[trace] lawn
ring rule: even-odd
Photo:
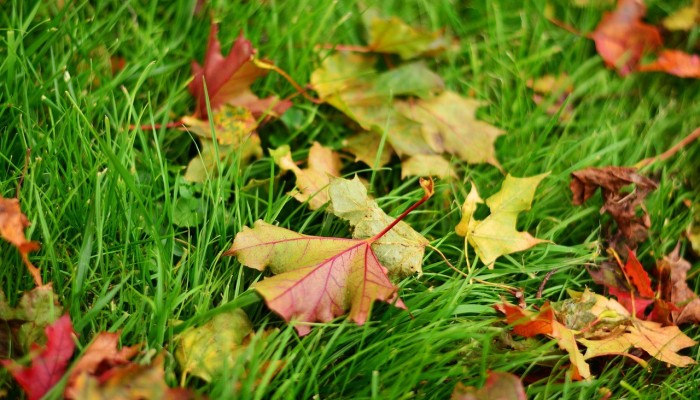
[[[234,398],[362,399],[449,398],[457,382],[480,387],[490,371],[510,372],[522,378],[529,399],[599,399],[608,389],[614,398],[696,398],[700,368],[673,368],[651,358],[648,370],[619,355],[591,361],[594,378],[580,381],[570,380],[567,355],[544,337],[515,342],[493,304],[518,301],[502,285],[522,289],[528,306],[568,299],[567,290],[604,292],[585,269],[608,259],[603,241],[612,221],[598,212],[603,202],[599,194],[582,206],[571,205],[570,173],[587,167],[628,166],[661,154],[700,125],[700,82],[660,73],[634,73],[623,77],[606,66],[585,33],[593,31],[608,7],[577,7],[565,0],[545,2],[481,1],[329,1],[317,0],[211,1],[201,14],[193,14],[194,0],[162,2],[147,0],[77,2],[0,0],[0,133],[0,196],[18,197],[31,224],[26,236],[41,243],[41,250],[29,255],[71,317],[81,352],[99,331],[120,332],[122,345],[143,344],[138,360],[147,363],[159,353],[165,354],[166,380],[171,387],[184,386],[213,399]],[[442,77],[448,89],[483,101],[477,117],[507,132],[496,141],[496,156],[505,171],[518,178],[551,172],[538,186],[531,210],[520,214],[518,229],[551,242],[498,258],[492,270],[479,261],[471,248],[465,259],[464,240],[454,230],[473,182],[484,199],[500,190],[505,174],[492,165],[450,160],[459,177],[435,180],[435,195],[405,219],[468,278],[452,269],[434,249],[426,249],[422,274],[395,280],[408,311],[380,302],[373,303],[371,318],[361,327],[343,317],[317,324],[303,337],[266,307],[251,285],[269,275],[244,266],[234,257],[223,256],[238,232],[260,219],[310,236],[351,237],[350,225],[322,209],[313,211],[287,194],[294,188],[294,175],[279,171],[267,149],[289,144],[295,160],[305,160],[314,141],[339,151],[354,128],[337,109],[296,96],[285,115],[258,128],[265,155],[247,164],[231,153],[230,165],[197,185],[184,180],[185,167],[198,150],[193,134],[166,125],[194,112],[195,103],[188,90],[192,60],[204,60],[211,17],[220,24],[219,36],[225,55],[240,31],[268,59],[304,86],[327,54],[319,46],[366,44],[361,13],[369,6],[429,30],[443,29],[459,42],[442,55],[425,59],[425,63]],[[651,220],[648,239],[636,251],[644,265],[651,266],[681,241],[681,252],[692,264],[689,286],[698,292],[700,260],[683,236],[700,204],[700,145],[696,141],[672,157],[640,169],[660,185],[644,201]],[[259,333],[211,383],[183,372],[175,360],[176,336],[184,330],[242,306]],[[359,173],[382,209],[395,218],[424,195],[416,177],[402,179],[399,159],[375,170],[345,154],[342,172],[348,179]],[[571,115],[564,122],[533,101],[528,79],[560,73],[569,74],[573,89],[564,106]],[[12,305],[35,286],[15,249],[3,242],[0,287]],[[256,95],[288,98],[298,91],[282,76],[273,72],[252,85]],[[685,2],[647,1],[649,22],[655,24]],[[671,34],[672,46],[697,53],[700,29],[697,24],[689,34]],[[3,368],[3,388],[12,399],[22,393]],[[552,23],[545,17],[552,7],[558,19],[584,33],[579,36]],[[683,331],[698,342],[700,329],[685,325]],[[123,58],[124,68],[112,71],[111,56]],[[697,345],[681,353],[700,360]],[[61,398],[63,379],[48,398]],[[540,298],[535,297],[546,275],[551,272]]]

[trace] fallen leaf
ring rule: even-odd
[[[467,387],[458,382],[451,396],[451,400],[527,400],[524,387],[519,377],[509,373],[494,371],[489,371],[486,381],[483,387],[479,389],[472,387]]]
[[[177,345],[175,356],[184,374],[192,374],[209,382],[227,368],[232,368],[235,364],[245,339],[253,330],[252,324],[243,310],[235,309],[229,312],[219,314],[201,326],[188,328],[175,338]]]
[[[662,22],[663,26],[667,29],[673,31],[683,30],[688,31],[700,22],[700,1],[694,0],[693,5],[681,8],[672,14],[666,17]]]
[[[398,108],[405,116],[421,124],[424,137],[435,152],[440,153],[445,152],[450,153],[469,163],[489,163],[499,168],[502,168],[495,156],[494,143],[499,136],[504,135],[503,131],[485,122],[476,119],[476,109],[482,105],[481,101],[463,97],[456,93],[450,91],[446,91],[436,97],[400,103]]]
[[[587,347],[585,359],[607,355],[619,355],[625,353],[631,348],[640,348],[656,359],[674,366],[683,367],[696,364],[692,358],[679,355],[677,351],[696,345],[695,341],[688,337],[676,326],[663,326],[657,322],[634,319],[628,327],[626,333],[598,340],[578,339],[579,342]]]
[[[27,240],[24,231],[30,224],[28,218],[21,212],[19,200],[15,198],[7,199],[0,196],[0,237],[14,245],[19,251],[23,261],[33,278],[37,286],[42,286],[42,281],[40,271],[29,261],[28,256],[30,252],[38,250],[40,246],[38,242]]]
[[[517,231],[516,224],[519,213],[530,209],[536,188],[539,184],[549,173],[545,173],[531,177],[518,178],[508,175],[503,183],[501,190],[487,199],[486,203],[491,211],[490,215],[483,220],[477,220],[473,218],[478,203],[483,202],[478,193],[475,185],[473,185],[470,193],[462,207],[462,217],[460,222],[455,228],[456,234],[465,237],[465,256],[467,252],[467,243],[472,246],[483,263],[491,269],[495,261],[500,256],[528,249],[536,245],[547,241],[533,237],[529,233]]]
[[[669,255],[663,257],[663,259],[657,262],[657,268],[660,277],[661,295],[662,299],[675,305],[677,309],[671,311],[671,315],[674,323],[679,325],[686,323],[692,323],[696,324],[700,323],[700,297],[687,285],[687,275],[692,265],[680,256],[680,249],[678,245]]]
[[[123,366],[131,363],[130,359],[137,355],[140,346],[125,347],[118,349],[120,333],[100,332],[91,342],[71,369],[71,373],[64,391],[64,397],[67,399],[75,399],[76,395],[75,382],[80,374],[87,374],[91,376],[100,376],[104,374],[109,374],[113,368]]]
[[[223,56],[218,38],[218,24],[211,24],[206,54],[203,66],[194,61],[192,62],[193,79],[189,86],[189,90],[196,99],[197,105],[194,117],[203,120],[207,120],[207,110],[206,103],[208,94],[211,110],[215,111],[221,106],[227,103],[236,106],[241,106],[251,111],[253,115],[260,116],[266,113],[279,116],[292,104],[288,101],[282,101],[274,96],[264,99],[260,99],[250,91],[250,85],[258,78],[266,75],[267,71],[256,66],[253,62],[256,52],[251,43],[241,35],[236,39],[227,57]],[[206,94],[203,88],[206,81]]]
[[[401,162],[401,175],[402,179],[411,176],[433,176],[444,179],[451,178],[455,178],[458,176],[451,163],[442,156],[440,155],[414,155]]]
[[[182,121],[188,125],[188,131],[194,133],[200,138],[199,154],[190,161],[184,176],[185,180],[192,182],[203,182],[218,171],[218,165],[228,166],[234,159],[230,156],[237,153],[239,161],[244,164],[252,158],[258,158],[262,156],[262,150],[259,137],[255,131],[257,123],[248,109],[236,106],[225,105],[211,115],[215,133],[211,133],[210,122],[191,117],[183,117]],[[213,138],[216,137],[216,145]]]
[[[369,43],[368,47],[372,52],[383,53],[397,54],[404,60],[410,59],[421,56],[434,56],[445,51],[450,43],[441,31],[430,32],[419,28],[413,28],[397,17],[385,18],[375,17],[368,20]]]
[[[570,187],[573,194],[573,205],[580,205],[593,196],[597,189],[601,188],[604,203],[600,213],[608,212],[613,218],[631,248],[635,248],[636,244],[645,240],[650,223],[649,217],[643,206],[643,201],[648,193],[656,189],[657,185],[654,181],[639,174],[635,168],[619,167],[606,167],[602,168],[588,168],[573,172]],[[643,208],[644,212],[642,216],[637,216],[637,207]],[[634,190],[629,192],[622,189],[634,184]]]
[[[638,69],[641,71],[656,71],[665,72],[669,74],[684,78],[691,78],[700,79],[700,56],[696,54],[689,54],[685,52],[677,50],[663,50],[658,55],[656,60],[649,64],[643,65]]]
[[[382,137],[370,131],[362,131],[343,140],[344,150],[354,155],[356,162],[360,161],[373,168],[379,168],[387,165],[390,161],[394,151],[389,143],[385,141],[377,160],[377,153],[380,148]]]
[[[353,228],[352,239],[370,239],[380,233],[385,227],[394,222],[395,218],[390,217],[378,206],[376,202],[368,197],[367,190],[358,177],[351,180],[340,178],[332,179],[329,188],[331,203],[328,211],[340,218],[347,220]],[[404,277],[415,274],[422,275],[422,265],[425,247],[430,242],[406,223],[401,221],[394,228],[372,243],[372,249],[381,264],[388,269],[390,276]]]
[[[197,398],[194,394],[185,389],[170,389],[165,382],[165,377],[162,354],[156,357],[150,365],[142,365],[131,363],[121,367],[115,367],[108,373],[98,378],[84,372],[75,378],[75,398],[81,400],[123,400],[146,399],[181,400]]]
[[[505,315],[508,324],[513,326],[513,332],[524,337],[531,337],[542,334],[556,340],[559,347],[568,353],[571,364],[572,379],[586,379],[591,376],[590,367],[585,361],[583,355],[578,348],[574,334],[571,330],[556,320],[554,311],[549,303],[545,303],[538,313],[534,313],[504,302],[503,304],[498,304],[493,307]]]
[[[53,291],[51,283],[43,286],[39,286],[29,291],[25,292],[16,307],[11,307],[0,289],[0,319],[2,328],[0,331],[4,339],[0,344],[0,357],[11,357],[16,358],[26,353],[34,343],[42,344],[46,342],[45,329],[62,315],[64,309],[58,302],[57,296]]]
[[[289,194],[302,203],[308,203],[310,209],[313,210],[319,209],[329,201],[328,188],[331,178],[340,176],[340,171],[342,166],[339,155],[332,150],[328,148],[321,146],[318,142],[314,142],[309,152],[308,159],[308,167],[304,169],[299,168],[293,160],[289,146],[285,145],[277,149],[270,151],[271,156],[276,164],[284,171],[292,171],[296,177],[296,190]]]
[[[309,236],[271,225],[259,219],[252,228],[245,227],[235,237],[232,247],[224,255],[236,255],[240,264],[262,271],[268,266],[274,275],[254,284],[254,288],[261,294],[269,307],[287,321],[295,321],[297,332],[302,336],[309,333],[311,328],[307,323],[318,321],[327,322],[349,310],[348,318],[362,326],[368,317],[371,305],[376,299],[390,303],[400,308],[406,308],[397,295],[397,289],[388,278],[387,269],[380,264],[371,246],[399,221],[395,221],[374,237],[363,240]],[[423,184],[427,194],[408,211],[425,202],[432,194],[432,182]]]
[[[75,335],[69,316],[65,315],[46,327],[45,332],[47,340],[46,346],[42,347],[38,345],[34,345],[30,353],[32,355],[31,366],[25,367],[11,360],[0,360],[3,366],[8,370],[23,389],[29,400],[39,400],[63,377],[75,347],[73,336]]]
[[[345,52],[341,52],[325,58],[321,66],[311,74],[311,83],[321,99],[345,114],[360,125],[364,130],[371,131],[380,137],[384,134],[394,150],[401,156],[421,154],[434,154],[433,150],[424,139],[420,124],[408,119],[396,110],[397,96],[422,96],[442,90],[444,86],[443,80],[422,63],[411,63],[380,74],[374,67],[376,61],[374,57]]]
[[[595,41],[596,49],[608,67],[615,68],[622,77],[636,70],[643,54],[661,46],[662,40],[657,28],[640,21],[646,12],[646,8],[642,0],[619,0],[617,7],[613,12],[605,13],[595,31],[588,36]]]

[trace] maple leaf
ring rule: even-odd
[[[528,249],[538,244],[548,242],[548,241],[536,238],[525,232],[520,232],[515,229],[519,212],[530,210],[536,187],[549,173],[539,175],[523,178],[518,178],[508,175],[503,183],[500,191],[487,199],[486,202],[492,213],[483,220],[475,220],[474,215],[478,204],[484,202],[479,195],[475,185],[473,185],[470,193],[462,206],[462,217],[455,230],[458,235],[465,237],[465,256],[467,252],[467,243],[472,246],[483,263],[491,269],[495,261],[500,256]]]
[[[597,189],[601,188],[604,204],[600,212],[607,212],[612,216],[623,235],[627,239],[630,247],[636,247],[636,243],[643,241],[647,238],[647,231],[650,226],[650,219],[645,209],[643,216],[637,216],[637,208],[643,205],[643,201],[648,193],[656,189],[657,185],[654,181],[639,174],[635,168],[621,167],[610,167],[600,168],[588,168],[573,172],[570,187],[573,194],[573,205],[580,205],[593,196]],[[634,183],[635,190],[631,193],[621,190]]]
[[[486,381],[483,387],[479,389],[472,387],[466,387],[459,382],[455,387],[450,400],[527,400],[524,387],[519,377],[509,373],[494,371],[489,371]]]
[[[21,212],[19,200],[15,198],[7,199],[0,196],[0,237],[14,245],[19,251],[23,261],[33,278],[37,286],[42,286],[42,281],[40,271],[29,261],[28,256],[30,252],[38,250],[40,247],[38,242],[27,240],[24,231],[30,224],[28,218]]]
[[[639,69],[641,71],[656,71],[665,72],[669,74],[684,78],[693,78],[700,79],[700,56],[695,54],[689,54],[685,52],[677,50],[663,50],[658,55],[656,60],[649,64],[642,65]]]
[[[120,367],[116,367],[99,377],[92,376],[85,371],[76,377],[74,382],[75,398],[80,399],[103,400],[157,399],[170,400],[181,400],[197,398],[193,393],[185,389],[171,389],[165,382],[165,375],[163,363],[164,356],[160,354],[148,365],[143,365],[132,363]]]
[[[531,337],[542,334],[556,340],[559,347],[568,353],[571,364],[572,379],[586,379],[591,376],[590,367],[586,362],[576,343],[576,339],[572,331],[555,319],[554,311],[549,303],[545,303],[539,312],[535,313],[504,302],[505,303],[494,305],[495,309],[506,315],[506,319],[508,324],[513,326],[514,333],[526,337]]]
[[[411,59],[420,56],[434,56],[445,51],[449,44],[442,31],[429,32],[423,29],[411,27],[403,21],[397,17],[381,18],[374,15],[366,22],[368,26],[369,42],[368,48],[371,52],[397,54],[404,60]]]
[[[331,204],[328,211],[340,218],[347,220],[353,228],[352,239],[370,239],[382,232],[386,226],[394,223],[395,219],[389,216],[380,208],[376,202],[368,197],[366,187],[356,176],[353,180],[338,178],[332,179],[329,188],[329,193]],[[425,247],[429,241],[404,222],[400,221],[389,231],[372,243],[372,248],[380,263],[389,270],[391,276],[403,277],[415,274],[422,274],[422,264]]]
[[[424,139],[420,124],[407,118],[396,110],[397,96],[426,96],[434,92],[443,90],[444,85],[443,80],[422,63],[414,62],[380,74],[374,67],[376,61],[374,57],[344,52],[340,52],[324,59],[321,66],[311,74],[311,83],[321,99],[345,114],[360,125],[364,130],[372,131],[380,137],[384,132],[392,147],[400,156],[420,154],[434,154],[433,150]]]
[[[304,169],[299,168],[292,159],[291,150],[287,144],[275,150],[271,150],[270,153],[275,163],[284,171],[292,171],[296,177],[296,191],[289,194],[302,203],[308,202],[309,207],[312,211],[318,209],[329,201],[328,188],[329,183],[332,176],[339,176],[342,167],[339,155],[328,148],[321,146],[318,142],[314,142],[309,152],[308,159],[308,167]]]
[[[0,360],[3,366],[9,371],[25,392],[29,400],[39,400],[63,377],[75,347],[73,337],[75,333],[68,314],[58,319],[52,324],[46,327],[45,331],[47,340],[45,348],[35,345],[30,353],[32,357],[31,366],[25,367],[11,360]]]
[[[674,366],[683,367],[696,364],[692,358],[679,355],[677,351],[693,346],[697,343],[687,336],[676,326],[669,326],[663,327],[660,323],[635,319],[627,328],[626,333],[597,340],[591,340],[583,338],[577,340],[587,347],[585,359],[607,355],[617,355],[626,353],[631,347],[640,348],[656,359]]]
[[[494,144],[496,139],[505,132],[487,123],[476,119],[476,109],[483,104],[477,100],[463,97],[456,93],[450,91],[446,91],[436,97],[408,102],[399,103],[399,109],[407,117],[421,124],[422,129],[425,139],[436,153],[448,152],[469,163],[489,163],[501,169],[495,154]]]
[[[235,364],[240,351],[243,347],[244,341],[253,331],[252,324],[243,310],[235,309],[229,312],[219,314],[201,326],[188,328],[175,338],[177,345],[175,356],[184,374],[190,373],[203,379],[210,383],[214,376],[219,374],[226,368],[232,368]]]
[[[192,182],[203,182],[217,171],[219,165],[227,166],[232,160],[231,155],[236,153],[242,164],[253,158],[258,158],[262,156],[262,150],[259,137],[255,131],[258,125],[252,113],[244,107],[228,105],[224,105],[211,116],[215,131],[211,132],[210,123],[193,117],[183,117],[182,121],[188,125],[188,131],[194,133],[200,138],[199,155],[192,159],[188,165],[184,176],[185,180]]]
[[[261,220],[257,221],[252,229],[247,227],[237,234],[231,248],[223,254],[236,256],[241,264],[262,271],[268,266],[274,275],[254,284],[254,288],[263,296],[268,307],[288,321],[298,321],[295,327],[301,336],[309,334],[311,327],[304,323],[318,321],[327,322],[349,310],[348,318],[361,325],[367,320],[372,301],[379,300],[391,303],[400,308],[406,308],[397,295],[397,289],[388,278],[386,268],[381,265],[371,246],[397,224],[410,212],[428,199],[432,194],[432,182],[424,184],[426,195],[375,236],[364,240],[309,236],[268,224]]]
[[[33,343],[42,344],[46,342],[45,328],[60,317],[63,312],[63,308],[59,303],[50,283],[33,289],[24,293],[16,307],[11,307],[2,291],[0,289],[0,317],[3,339],[0,343],[0,357],[17,357],[23,355]]]
[[[120,333],[99,332],[82,354],[72,368],[68,383],[64,391],[64,396],[67,400],[76,398],[75,383],[79,375],[86,374],[93,376],[109,375],[114,368],[126,365],[130,363],[130,359],[134,357],[139,351],[139,345],[135,346],[125,347],[118,349],[118,345]]]
[[[266,75],[267,71],[255,65],[254,60],[256,52],[251,43],[241,35],[236,39],[227,57],[223,56],[218,38],[218,24],[211,24],[206,54],[203,66],[194,61],[192,62],[193,79],[188,88],[196,100],[197,106],[194,116],[199,119],[207,119],[206,98],[204,88],[205,81],[211,109],[215,111],[221,106],[226,103],[247,108],[254,115],[259,116],[267,112],[277,116],[283,114],[292,104],[288,101],[281,101],[274,96],[264,99],[260,99],[250,91],[250,85],[258,78]]]
[[[614,11],[605,14],[593,33],[588,36],[595,41],[596,49],[608,67],[615,68],[622,77],[637,69],[640,60],[645,52],[656,49],[663,43],[657,28],[640,21],[646,12],[646,8],[642,0],[619,0],[617,7]]]

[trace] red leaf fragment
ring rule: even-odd
[[[642,0],[619,0],[617,7],[614,11],[605,14],[593,33],[588,36],[595,41],[596,49],[608,67],[615,68],[622,77],[636,70],[644,53],[662,46],[662,40],[658,29],[641,21],[646,12],[646,8]]]
[[[7,368],[26,393],[29,400],[39,400],[61,379],[65,372],[69,361],[73,354],[75,347],[73,337],[74,333],[69,315],[64,315],[45,329],[47,340],[46,347],[33,346],[32,352],[38,352],[32,359],[31,366],[25,367],[11,360],[0,360],[3,366]]]
[[[675,324],[692,323],[696,324],[700,323],[700,298],[688,285],[686,281],[688,272],[691,268],[691,264],[680,256],[678,245],[672,252],[657,263],[657,269],[659,274],[660,284],[660,295],[663,300],[671,303],[675,308],[670,310],[672,319]]]
[[[642,297],[652,298],[655,296],[651,286],[651,281],[649,276],[637,258],[635,252],[629,249],[628,254],[628,259],[623,269],[625,273]]]
[[[695,54],[690,54],[677,50],[663,50],[658,55],[657,59],[652,63],[640,66],[639,71],[656,71],[665,72],[669,74],[684,78],[693,78],[700,79],[700,56]]]
[[[282,101],[273,96],[261,100],[251,92],[249,86],[259,77],[266,75],[267,71],[256,66],[253,62],[256,52],[250,41],[244,38],[242,34],[235,41],[228,55],[224,57],[221,51],[221,45],[218,39],[218,24],[212,24],[209,36],[207,50],[203,66],[195,61],[192,62],[193,79],[189,86],[189,90],[196,99],[197,105],[194,116],[201,119],[207,119],[206,97],[204,87],[205,81],[211,109],[215,110],[226,103],[248,108],[256,117],[262,115],[266,112],[271,112],[277,115],[283,114],[292,104],[288,101]]]

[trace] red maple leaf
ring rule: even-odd
[[[34,355],[31,361],[31,366],[23,366],[12,360],[1,360],[2,365],[6,367],[26,393],[29,400],[39,400],[61,379],[65,372],[69,361],[73,354],[75,347],[73,337],[74,333],[69,315],[64,315],[51,325],[46,327],[47,345],[43,348],[34,344],[31,351]]]
[[[216,110],[225,103],[246,107],[256,116],[271,113],[279,116],[291,106],[291,102],[280,100],[275,96],[261,99],[252,93],[250,86],[257,78],[266,75],[267,71],[255,65],[254,60],[256,50],[250,41],[244,38],[242,34],[235,41],[228,55],[224,57],[221,51],[221,45],[218,39],[218,24],[212,24],[209,36],[207,49],[203,66],[195,61],[192,62],[193,79],[189,86],[189,90],[196,99],[197,105],[194,116],[201,119],[207,119],[206,94],[208,94],[211,109]],[[205,82],[207,91],[203,90]]]
[[[646,14],[646,8],[642,0],[619,0],[617,7],[614,11],[605,14],[593,33],[588,36],[595,41],[596,49],[608,67],[615,68],[620,75],[624,76],[637,69],[640,60],[645,52],[661,47],[662,40],[657,28],[642,22],[641,18]]]

